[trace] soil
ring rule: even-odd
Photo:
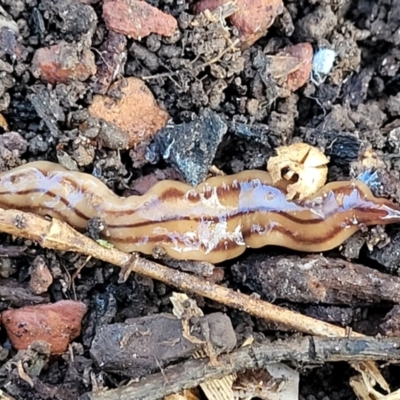
[[[365,151],[374,150],[371,164],[378,165],[380,184],[375,193],[400,201],[398,181],[400,174],[399,152],[400,100],[400,2],[393,0],[339,0],[334,2],[323,0],[293,0],[285,3],[286,10],[256,43],[198,70],[194,61],[200,53],[202,62],[209,62],[228,47],[227,40],[220,40],[221,23],[203,20],[195,28],[190,27],[195,1],[150,0],[146,2],[178,19],[179,33],[169,38],[154,33],[139,41],[109,31],[102,17],[102,4],[96,1],[60,0],[0,0],[6,16],[0,20],[0,110],[13,134],[7,133],[0,121],[0,171],[11,169],[24,161],[49,160],[94,174],[120,195],[142,193],[148,186],[160,179],[178,179],[195,183],[206,174],[211,164],[229,174],[252,168],[263,169],[276,147],[300,141],[319,146],[330,158],[328,180],[350,179],[365,170]],[[45,250],[29,242],[1,234],[0,243],[16,253],[10,258],[1,258],[1,285],[21,287],[29,281],[29,267],[36,256],[42,256],[54,279],[47,292],[39,296],[25,292],[25,297],[13,303],[13,307],[71,298],[84,302],[89,310],[83,322],[82,334],[62,357],[50,358],[35,380],[34,389],[18,375],[15,368],[3,368],[16,354],[2,329],[0,359],[0,388],[16,399],[75,399],[92,389],[93,379],[105,387],[115,387],[126,379],[121,374],[102,371],[89,354],[96,329],[106,324],[123,322],[127,319],[171,312],[170,296],[173,290],[163,284],[133,274],[125,283],[118,283],[118,269],[77,255]],[[121,53],[126,49],[126,63],[117,76],[143,78],[161,108],[167,112],[174,124],[188,124],[191,130],[196,119],[211,116],[218,125],[218,139],[206,137],[202,152],[190,153],[190,144],[184,142],[182,151],[186,157],[196,157],[198,176],[190,175],[187,161],[177,166],[176,158],[162,159],[165,147],[160,138],[145,140],[129,150],[121,150],[118,129],[105,129],[87,113],[95,94],[105,94],[112,80],[106,76],[104,64],[115,67],[115,60],[109,55],[111,49]],[[276,54],[282,47],[308,41],[315,49],[327,47],[337,50],[335,66],[323,83],[316,85],[310,80],[299,90],[283,95],[276,83],[264,74],[268,55]],[[101,77],[50,84],[35,77],[33,57],[37,49],[59,44],[61,40],[92,51]],[[377,229],[355,235],[339,250],[329,252],[328,257],[343,258],[395,275],[399,274],[399,254],[395,251],[399,238],[395,227],[390,227],[383,233]],[[354,372],[346,363],[333,363],[320,366],[297,366],[301,372],[300,391],[302,400],[356,399],[348,381]],[[365,333],[375,334],[378,326],[394,305],[390,302],[359,302],[331,306],[327,304],[304,306],[291,301],[290,308],[323,319],[336,320]],[[291,336],[288,332],[273,331],[265,322],[203,299],[196,299],[205,313],[222,312],[230,317],[239,344],[252,333],[257,339]],[[223,284],[247,293],[251,292],[232,272],[231,267],[238,262],[245,264],[250,256],[263,261],[272,254],[277,257],[293,254],[284,249],[263,249],[248,252],[239,259],[219,266],[224,270]],[[383,373],[394,390],[400,388],[397,365],[383,367]],[[12,294],[2,294],[0,311],[7,309]],[[76,279],[71,280],[76,267],[85,264]],[[278,299],[275,304],[288,305],[288,300]],[[207,121],[199,119],[207,131]],[[108,49],[106,56],[100,57],[101,52]]]

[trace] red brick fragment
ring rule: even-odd
[[[72,80],[84,81],[96,73],[95,56],[89,49],[78,50],[76,45],[61,41],[59,44],[50,47],[38,49],[35,53],[32,62],[32,73],[36,78],[40,78],[45,82],[53,84],[60,82],[67,83]]]
[[[85,303],[68,300],[63,300],[56,303],[23,307],[19,309],[4,311],[1,316],[1,321],[7,332],[9,338],[12,344],[16,349],[21,350],[27,349],[32,342],[39,340],[47,341],[50,345],[52,354],[62,354],[67,350],[69,342],[81,334],[81,321],[87,310]]]
[[[129,147],[132,147],[147,139],[151,139],[157,131],[165,126],[169,118],[168,113],[159,108],[151,92],[146,85],[141,79],[131,77],[116,82],[111,86],[109,92],[116,92],[117,96],[95,95],[92,103],[88,110],[92,117],[102,119],[109,123],[113,124],[129,135]]]
[[[283,0],[237,0],[236,5],[238,9],[233,15],[229,17],[231,23],[238,29],[243,48],[249,47],[260,38],[265,35],[268,29],[273,23],[276,17],[283,12]],[[200,0],[197,4],[195,9],[197,13],[203,12],[207,9],[213,11],[218,7],[232,0]]]
[[[311,44],[307,43],[300,43],[300,44],[284,47],[277,55],[284,56],[289,56],[298,58],[299,62],[299,67],[293,72],[287,75],[286,81],[283,86],[290,91],[294,91],[298,89],[304,85],[309,80],[312,67],[313,51]]]
[[[152,33],[156,33],[165,36],[172,36],[177,28],[177,20],[172,16],[164,13],[144,1],[138,0],[105,0],[103,4],[103,17],[109,29],[129,36],[137,40],[146,37]]]

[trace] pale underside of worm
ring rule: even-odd
[[[103,237],[120,250],[131,252],[136,251],[150,255],[156,247],[162,247],[172,258],[205,261],[216,263],[237,257],[248,247],[257,248],[267,245],[275,245],[306,252],[319,252],[329,250],[339,245],[362,226],[400,222],[400,207],[386,199],[374,197],[368,187],[361,181],[345,181],[329,183],[313,197],[303,201],[287,201],[284,187],[273,186],[269,173],[257,170],[245,171],[235,175],[211,178],[195,188],[183,183],[172,181],[159,182],[143,196],[118,197],[98,179],[88,174],[68,171],[59,165],[45,161],[30,163],[0,175],[0,207],[18,209],[57,218],[80,230],[85,230],[90,219],[98,216],[104,223]]]

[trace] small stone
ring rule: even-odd
[[[288,74],[284,86],[285,88],[291,91],[295,91],[301,87],[306,84],[310,77],[311,69],[312,69],[313,51],[311,44],[307,43],[302,43],[295,45],[286,47],[279,52],[278,55],[285,55],[295,57],[299,60],[299,67],[293,72]]]
[[[4,55],[8,55],[13,62],[24,62],[29,54],[27,50],[18,40],[18,33],[11,29],[11,25],[3,26],[0,22],[0,59],[5,59]]]
[[[104,121],[101,126],[98,137],[99,142],[101,146],[111,149],[116,150],[121,150],[129,148],[129,136],[123,131],[113,124],[108,123]]]
[[[388,111],[391,116],[396,117],[400,116],[400,93],[398,93],[394,96],[390,96],[387,103],[387,107]]]
[[[195,186],[204,181],[215,156],[217,148],[227,130],[227,126],[217,114],[209,109],[205,109],[195,120],[190,122],[179,125],[172,125],[162,129],[156,137],[155,141],[162,153],[164,159],[172,163],[189,184]]]
[[[156,132],[165,126],[169,118],[169,116],[167,112],[159,108],[151,92],[142,80],[132,77],[115,82],[111,87],[109,92],[118,92],[118,96],[97,95],[93,97],[93,101],[88,110],[92,117],[98,118],[115,125],[129,136],[129,147],[132,147],[147,139],[152,137]]]
[[[37,78],[41,78],[42,81],[53,84],[60,82],[67,83],[72,80],[84,81],[96,73],[96,68],[94,55],[90,50],[84,49],[80,52],[77,48],[77,45],[73,45],[62,41],[56,45],[46,48],[41,48],[36,51],[32,61],[32,73]]]
[[[14,154],[19,156],[27,151],[28,144],[25,138],[19,133],[14,131],[10,131],[5,133],[0,136],[0,147],[8,150]]]
[[[84,145],[80,144],[74,149],[73,153],[73,157],[79,166],[87,166],[93,163],[93,162],[95,155],[95,149],[93,146],[86,144]]]
[[[233,15],[229,17],[231,23],[238,29],[240,39],[244,47],[249,47],[260,38],[265,35],[268,29],[273,23],[276,17],[283,12],[284,7],[282,0],[238,0],[235,5],[238,9]],[[216,8],[226,4],[229,0],[201,0],[196,6],[196,12],[199,13],[204,11],[207,9],[213,12]]]
[[[164,13],[144,1],[136,0],[105,0],[103,6],[103,17],[109,29],[126,35],[134,39],[138,40],[154,33],[169,37],[173,35],[177,28],[177,20],[172,16]]]
[[[28,306],[13,310],[7,310],[2,313],[1,317],[1,321],[7,332],[9,338],[13,346],[18,350],[26,350],[32,342],[42,340],[50,344],[52,354],[61,354],[66,351],[70,342],[81,334],[81,321],[87,310],[85,303],[68,300],[63,300],[56,303],[33,306]]]
[[[28,98],[38,115],[44,122],[50,131],[51,135],[58,138],[61,132],[57,122],[64,122],[66,117],[63,108],[61,107],[59,98],[56,96],[55,92],[41,84],[32,87],[32,93],[28,95]]]
[[[202,317],[190,319],[190,333],[199,340],[193,341],[186,337],[182,328],[182,320],[168,314],[162,313],[138,318],[130,318],[123,323],[105,324],[98,327],[90,349],[90,353],[93,360],[102,370],[131,378],[146,376],[166,366],[191,357],[193,353],[203,347],[201,343],[206,341],[214,350],[216,355],[230,351],[237,345],[236,336],[229,318],[221,313],[215,313]]]
[[[131,182],[130,187],[130,191],[137,195],[143,195],[147,192],[158,182],[166,180],[182,180],[178,173],[172,168],[167,168],[163,170],[157,170],[153,173],[142,176]]]
[[[44,259],[42,256],[39,256],[34,259],[32,266],[30,268],[31,279],[30,280],[30,286],[32,293],[37,294],[41,294],[47,292],[48,288],[52,284],[53,280],[52,274],[48,268]]]

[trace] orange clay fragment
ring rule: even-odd
[[[97,95],[93,97],[93,101],[88,110],[91,116],[97,118],[102,119],[115,125],[129,136],[129,147],[133,147],[146,139],[151,139],[156,132],[165,126],[169,118],[169,116],[167,112],[159,108],[151,92],[146,85],[141,79],[130,77],[114,83],[109,89],[109,93],[113,91],[118,92],[120,91],[121,95],[118,99],[104,95]]]
[[[289,146],[283,146],[276,149],[278,155],[268,160],[267,169],[271,176],[274,184],[284,179],[290,183],[287,188],[287,198],[290,200],[298,196],[300,201],[312,195],[322,188],[326,182],[328,170],[327,165],[329,161],[325,155],[321,151],[316,148],[304,143],[296,143]]]
[[[101,181],[89,174],[68,171],[59,165],[44,161],[27,164],[0,175],[0,207],[8,209],[18,209],[57,218],[82,231],[86,229],[90,219],[96,217],[101,219],[105,228],[101,235],[121,251],[151,254],[156,247],[163,248],[170,257],[216,263],[231,259],[243,253],[247,247],[256,248],[268,245],[275,245],[306,252],[322,252],[336,247],[362,227],[369,225],[400,223],[400,207],[387,199],[374,197],[369,188],[361,181],[342,181],[329,183],[311,197],[304,200],[287,200],[286,183],[281,181],[274,185],[270,174],[266,171],[248,170],[235,175],[214,177],[195,187],[177,181],[160,181],[142,196],[119,197],[107,188]],[[311,168],[318,164],[311,157]]]

